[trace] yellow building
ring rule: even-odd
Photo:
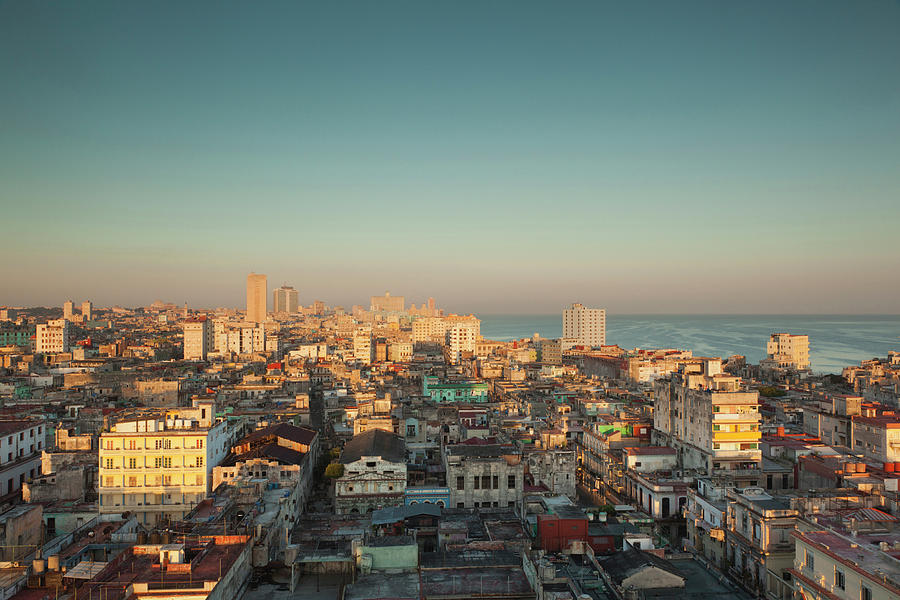
[[[209,494],[212,470],[225,457],[230,446],[230,430],[225,422],[215,423],[215,404],[210,401],[195,401],[195,407],[156,411],[150,410],[114,424],[100,436],[99,472],[100,513],[133,512],[141,523],[154,524],[163,521],[180,519]]]
[[[767,345],[767,359],[780,367],[801,370],[809,369],[810,364],[809,357],[809,340],[808,335],[797,335],[785,333],[776,333],[771,335]]]

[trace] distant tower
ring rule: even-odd
[[[85,322],[93,321],[92,302],[89,300],[87,300],[82,303],[81,308],[82,315]]]
[[[591,347],[606,345],[606,314],[605,309],[586,308],[581,304],[576,303],[563,310],[563,338],[573,340],[575,344]]]
[[[63,305],[63,318],[67,320],[72,320],[74,313],[74,302],[71,300],[66,300]]]
[[[246,322],[264,323],[266,319],[267,297],[267,279],[265,274],[256,274],[252,273],[247,276],[247,289]]]
[[[296,313],[299,307],[298,300],[298,292],[291,286],[285,285],[273,291],[273,312],[278,313]]]
[[[185,301],[183,309],[183,319],[187,319],[189,315],[188,305],[187,301]]]
[[[428,312],[429,316],[434,316],[435,314],[435,300],[433,297],[429,297],[428,300]]]

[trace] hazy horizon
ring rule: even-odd
[[[573,301],[626,314],[893,314],[898,311],[900,256],[895,239],[900,216],[900,3],[822,1],[723,3],[711,0],[618,5],[578,2],[558,7],[536,2],[450,3],[239,4],[82,2],[49,4],[15,0],[0,4],[0,192],[3,224],[0,304],[57,306],[67,299],[91,299],[99,306],[139,306],[159,297],[180,305],[243,307],[246,273],[267,273],[270,291],[285,282],[297,288],[304,305],[318,299],[348,308],[388,289],[420,304],[429,296],[454,313],[554,314]]]

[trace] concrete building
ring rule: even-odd
[[[767,344],[767,359],[776,363],[780,368],[791,368],[797,370],[806,370],[810,368],[809,353],[809,339],[807,335],[798,335],[786,333],[776,333],[771,335]]]
[[[2,420],[0,424],[0,499],[13,497],[18,494],[24,482],[41,475],[41,458],[44,447],[45,432],[43,423],[35,421],[13,420]]]
[[[353,359],[364,364],[371,364],[373,360],[373,347],[371,333],[359,332],[353,337]]]
[[[267,307],[267,279],[265,274],[256,274],[252,273],[247,276],[247,286],[246,321],[256,323],[263,323],[266,321]]]
[[[522,501],[525,471],[521,452],[512,446],[497,444],[458,444],[444,447],[443,459],[450,496],[451,507],[460,508],[499,507],[514,507]]]
[[[479,340],[480,336],[480,321],[473,316],[452,320],[446,330],[445,345],[448,361],[452,364],[456,364],[465,356],[474,356],[476,348],[476,344]]]
[[[559,340],[543,339],[540,342],[540,356],[539,360],[544,363],[557,365],[562,363],[562,345]]]
[[[900,562],[896,557],[897,545],[884,542],[878,543],[872,540],[872,536],[862,537],[845,536],[829,530],[809,531],[792,531],[796,546],[793,567],[790,572],[798,594],[794,598],[840,600],[900,600]]]
[[[211,489],[212,471],[226,455],[230,445],[230,431],[225,421],[216,423],[214,418],[215,404],[211,401],[195,402],[195,407],[155,411],[116,423],[101,434],[99,455],[100,465],[100,513],[120,513],[127,510],[136,514],[140,522],[151,525],[169,520],[180,520],[208,495]]]
[[[852,416],[852,429],[853,451],[864,454],[869,459],[882,463],[900,463],[900,415],[891,413],[875,416]]]
[[[66,300],[63,305],[63,319],[72,320],[74,315],[74,302],[71,300]]]
[[[84,322],[88,322],[93,320],[93,306],[91,300],[87,300],[82,302],[81,309],[83,320]]]
[[[199,316],[184,321],[183,326],[183,343],[184,351],[183,355],[185,360],[198,360],[202,361],[206,360],[209,352],[213,351],[215,343],[214,330],[212,323],[207,316]]]
[[[569,338],[575,340],[576,344],[591,347],[602,346],[606,344],[606,309],[585,308],[582,304],[575,303],[563,310],[563,338]]]
[[[791,537],[799,512],[791,507],[789,501],[771,496],[760,487],[750,487],[742,490],[729,490],[727,494],[728,506],[726,536],[727,553],[726,561],[731,575],[740,580],[749,588],[758,590],[768,597],[784,598],[784,582],[790,578],[784,575],[793,567],[794,545]]]
[[[403,506],[407,479],[407,467],[406,444],[403,437],[378,429],[374,429],[355,436],[343,446],[340,461],[344,466],[344,474],[335,481],[335,514],[365,513],[391,506]]]
[[[68,320],[64,318],[49,321],[45,324],[36,325],[35,353],[60,353],[69,351],[70,325]]]
[[[727,475],[746,485],[759,485],[761,476],[760,420],[758,391],[742,390],[740,378],[721,373],[721,361],[717,359],[699,359],[695,362],[681,365],[679,371],[666,378],[655,381],[654,435],[661,444],[677,449],[680,466],[685,469],[696,469],[707,474]]]
[[[391,362],[407,362],[412,359],[413,351],[413,345],[411,342],[391,341],[388,347],[388,357]]]
[[[290,286],[285,286],[273,290],[273,312],[277,314],[294,314],[298,312],[299,304],[299,298],[297,290]]]
[[[370,310],[377,312],[405,312],[405,296],[391,296],[389,292],[385,292],[385,296],[371,296]]]

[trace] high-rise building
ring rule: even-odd
[[[699,358],[680,365],[679,370],[668,378],[655,380],[654,433],[661,444],[673,447],[678,451],[681,469],[701,469],[709,475],[729,477],[742,487],[760,485],[761,475],[759,392],[742,389],[741,378],[722,373],[720,358]]]
[[[480,320],[471,315],[467,317],[451,317],[446,319],[447,323],[445,346],[449,362],[454,364],[459,363],[464,354],[474,355],[480,336]]]
[[[403,312],[405,309],[405,296],[391,296],[389,292],[385,292],[385,296],[372,296],[370,310],[374,311],[395,312]]]
[[[40,353],[57,353],[68,352],[69,348],[70,327],[69,321],[64,318],[49,321],[48,323],[37,325],[36,329],[35,352]]]
[[[284,286],[273,290],[273,313],[288,313],[292,314],[297,312],[299,307],[298,296],[297,290],[290,286]]]
[[[83,302],[82,301],[81,310],[84,322],[87,322],[93,320],[92,302],[89,300],[87,300]]]
[[[226,455],[231,443],[230,430],[225,421],[215,423],[215,405],[213,401],[195,401],[192,408],[169,409],[163,414],[150,412],[113,424],[108,431],[100,433],[99,474],[100,514],[129,511],[135,514],[141,523],[151,525],[166,520],[180,520],[211,492],[212,470]]]
[[[73,319],[74,311],[74,302],[71,300],[66,300],[63,305],[63,318],[70,321]]]
[[[354,335],[353,339],[354,359],[365,364],[371,364],[373,357],[373,346],[371,333],[363,331],[359,331]]]
[[[256,274],[252,273],[247,276],[247,291],[246,322],[263,323],[266,321],[267,305],[267,279],[265,274]]]
[[[797,335],[785,333],[776,333],[771,335],[767,344],[767,358],[776,362],[781,366],[798,370],[805,370],[809,368],[809,340],[808,335]]]
[[[606,309],[586,308],[581,304],[575,303],[563,310],[563,338],[574,339],[576,344],[591,347],[606,345]]]
[[[209,352],[213,351],[214,347],[214,329],[210,320],[206,315],[188,319],[183,322],[184,334],[184,338],[183,343],[185,360],[206,360]]]

